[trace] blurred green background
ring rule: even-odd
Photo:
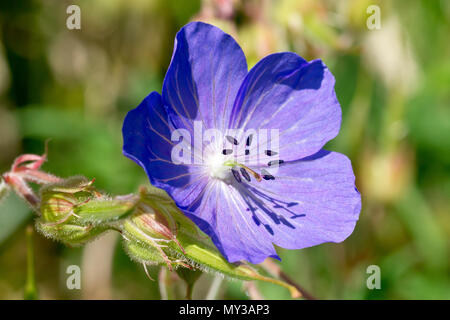
[[[176,31],[190,20],[200,20],[215,24],[234,36],[242,47],[251,66],[267,54],[282,51],[293,51],[308,59],[322,58],[336,77],[336,91],[343,110],[342,128],[339,136],[327,145],[328,149],[345,153],[351,158],[363,200],[363,209],[354,233],[342,244],[327,244],[298,251],[279,250],[282,269],[315,296],[328,299],[450,299],[450,40],[450,1],[399,1],[355,1],[279,0],[268,1],[199,0],[193,1],[120,0],[74,1],[48,0],[1,1],[0,8],[0,172],[6,172],[14,158],[21,153],[43,153],[45,139],[52,138],[45,170],[64,177],[79,174],[96,179],[96,185],[112,194],[122,194],[136,191],[139,185],[148,183],[144,171],[121,154],[121,125],[126,112],[136,106],[152,90],[161,90],[162,81],[170,60]],[[97,298],[134,299],[161,299],[157,282],[148,280],[141,266],[130,261],[118,243],[117,235],[109,234],[83,248],[68,248],[34,233],[36,283],[41,299]],[[33,217],[28,207],[12,195],[0,204],[0,299],[23,299],[26,275],[26,226],[32,224]],[[249,299],[240,281],[221,283],[218,298]],[[83,278],[81,290],[68,290],[66,286],[66,267],[80,264]],[[257,283],[257,287],[263,297],[270,299],[289,298],[287,291],[274,285]],[[72,3],[81,7],[81,30],[68,30],[66,9]],[[366,287],[367,269],[371,264],[381,267],[381,290],[370,290]],[[381,9],[381,29],[369,31],[366,22],[370,15],[366,10],[373,3]],[[194,298],[205,298],[214,276],[205,274],[194,291]],[[157,278],[158,269],[150,268],[151,277]],[[182,290],[180,281],[173,279],[176,290]]]

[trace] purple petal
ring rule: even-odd
[[[172,60],[164,80],[162,93],[163,99],[168,108],[168,113],[175,115],[174,120],[178,128],[192,129],[192,120],[202,121],[206,129],[213,128],[221,128],[226,124],[225,120],[229,119],[233,103],[242,82],[247,73],[247,66],[245,56],[241,49],[232,37],[212,25],[199,22],[194,22],[188,24],[177,33]]]
[[[209,235],[217,247],[230,262],[245,260],[256,264],[268,257],[278,258],[273,244],[290,249],[298,249],[326,242],[340,242],[350,235],[354,228],[361,208],[361,197],[355,186],[355,180],[350,161],[341,154],[321,150],[324,144],[338,134],[341,118],[341,110],[334,91],[334,77],[320,60],[308,62],[293,53],[273,54],[260,61],[248,74],[244,54],[234,40],[219,29],[207,24],[198,22],[187,24],[177,35],[172,60],[164,81],[162,97],[154,91],[135,109],[128,113],[123,125],[124,153],[144,168],[152,184],[167,191],[181,210]],[[201,141],[201,153],[197,152],[199,145],[181,138],[185,144],[182,153],[193,151],[197,153],[189,156],[194,164],[175,164],[172,154],[179,142],[173,140],[174,129],[185,129],[192,139],[202,138],[202,133],[192,129],[197,126],[218,129],[232,146],[224,147],[220,141]],[[273,148],[272,134],[261,140],[259,129],[279,129],[279,148]],[[253,143],[240,133],[230,136],[232,128],[250,130],[258,135]],[[256,183],[259,172],[265,179]],[[237,162],[229,166],[231,157]],[[269,165],[280,162],[279,166]]]
[[[258,219],[264,220],[271,225],[274,232],[271,241],[278,246],[289,249],[299,249],[312,246],[326,242],[340,242],[346,239],[353,231],[361,209],[361,197],[355,186],[355,179],[350,160],[346,156],[339,153],[322,150],[315,154],[297,161],[284,163],[277,169],[266,168],[276,179],[248,185],[248,200],[257,208],[254,213],[258,215]]]
[[[355,180],[350,161],[342,154],[322,150],[315,155],[296,161],[282,164],[274,174],[275,180],[230,185],[219,181],[210,181],[204,190],[203,196],[190,206],[190,210],[184,210],[187,215],[198,224],[201,229],[211,237],[218,248],[230,262],[246,260],[252,263],[259,263],[268,257],[277,257],[273,244],[290,249],[299,249],[327,242],[341,242],[351,234],[358,218],[361,206],[361,197],[355,186]]]
[[[128,157],[144,168],[152,184],[176,195],[181,204],[184,201],[191,202],[198,194],[199,185],[204,184],[205,176],[200,167],[191,165],[176,164],[172,162],[171,151],[174,144],[171,140],[171,134],[173,130],[168,120],[167,114],[162,102],[161,96],[157,92],[153,92],[145,98],[138,107],[128,112],[124,122],[122,130],[124,142],[123,149],[124,155]]]
[[[279,53],[267,56],[251,69],[241,87],[234,106],[230,127],[256,130],[263,129],[279,129],[280,158],[286,161],[299,159],[317,152],[330,140],[338,134],[341,120],[341,109],[334,90],[334,77],[320,59],[308,62],[294,53]]]
[[[246,260],[253,263],[258,263],[269,257],[278,258],[275,250],[270,240],[260,238],[265,235],[255,225],[251,218],[251,213],[241,194],[234,186],[215,180],[208,183],[203,192],[203,197],[199,199],[188,208],[180,207],[187,216],[197,224],[200,229],[210,236],[216,246],[229,262],[236,262],[242,260]]]

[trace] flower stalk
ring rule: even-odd
[[[25,230],[27,246],[27,271],[25,288],[24,293],[24,299],[29,300],[34,300],[38,299],[38,292],[35,279],[34,257],[33,228],[29,225]]]

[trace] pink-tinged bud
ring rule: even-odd
[[[153,235],[162,237],[162,238],[170,240],[175,239],[175,231],[171,230],[168,222],[163,215],[162,215],[157,211],[151,208],[145,204],[141,203],[138,208],[139,215],[134,218],[135,223],[143,227],[144,230]]]
[[[33,191],[28,185],[23,178],[14,174],[10,173],[5,173],[3,176],[4,181],[15,191],[15,193],[22,197],[32,208],[36,211],[39,204],[39,198],[35,195]]]
[[[138,206],[136,211],[136,215],[129,219],[141,230],[151,237],[155,239],[171,241],[178,246],[182,253],[186,253],[183,248],[178,241],[176,237],[176,228],[168,222],[170,221],[157,209],[152,208],[146,204],[141,202]]]
[[[61,223],[69,219],[72,214],[72,210],[77,203],[76,197],[70,194],[62,193],[55,193],[51,194],[49,193],[45,193],[42,198],[41,203],[40,210],[45,221],[50,222]]]
[[[39,184],[56,183],[61,181],[61,179],[55,176],[39,170],[40,168],[47,159],[46,152],[41,156],[33,154],[25,154],[20,156],[15,159],[13,163],[10,172],[7,174],[17,176],[23,179],[27,182],[31,182]]]
[[[38,210],[39,199],[28,185],[31,182],[39,184],[57,183],[61,181],[61,179],[57,177],[39,170],[42,165],[46,160],[46,153],[42,156],[31,154],[25,154],[16,158],[13,163],[9,172],[3,174],[2,176],[6,184],[8,184],[15,192],[29,203],[34,210]]]
[[[185,250],[179,242],[176,236],[176,230],[170,223],[168,219],[155,208],[150,207],[147,203],[141,201],[136,208],[134,214],[123,222],[123,234],[126,241],[125,245],[129,253],[133,258],[146,264],[165,264],[171,271],[173,266],[181,265],[187,268],[192,268],[184,259],[180,259],[179,256],[185,254]]]
[[[45,222],[50,223],[59,224],[68,221],[71,217],[75,217],[74,208],[88,201],[97,197],[97,191],[91,187],[93,181],[90,181],[84,177],[76,176],[65,180],[61,180],[59,183],[47,185],[41,188],[40,194],[41,194],[40,208],[39,208],[42,215],[42,218]]]

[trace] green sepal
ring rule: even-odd
[[[112,198],[106,196],[99,192],[92,186],[93,180],[92,181],[80,176],[76,176],[62,181],[61,183],[46,185],[40,189],[41,199],[40,210],[42,217],[46,222],[59,224],[64,223],[70,223],[78,225],[82,225],[99,224],[116,220],[124,217],[132,212],[140,197],[134,195],[120,196]]]
[[[109,229],[109,227],[105,225],[93,226],[95,225],[77,225],[68,223],[60,224],[56,225],[52,223],[43,222],[42,219],[37,219],[36,224],[36,229],[44,235],[49,238],[56,240],[68,245],[75,246],[84,244],[92,240],[101,234]]]
[[[110,199],[106,198],[93,199],[87,202],[77,206],[73,210],[74,214],[80,218],[84,222],[100,223],[104,222],[108,222],[116,220],[123,218],[132,212],[136,204],[135,196],[131,196],[123,199],[115,198]]]
[[[151,246],[135,241],[124,241],[124,246],[125,250],[133,260],[140,263],[160,265],[163,265],[165,262],[160,253],[156,249],[155,247]]]
[[[73,209],[77,206],[93,199],[97,196],[101,196],[101,194],[91,187],[93,181],[89,181],[87,178],[80,176],[76,176],[64,180],[58,183],[44,185],[40,190],[40,196],[41,200],[39,210],[44,221],[50,223],[70,222],[68,220],[73,218]]]
[[[203,273],[200,269],[179,268],[175,270],[179,277],[185,281],[187,285],[194,285],[195,283],[200,277]]]

